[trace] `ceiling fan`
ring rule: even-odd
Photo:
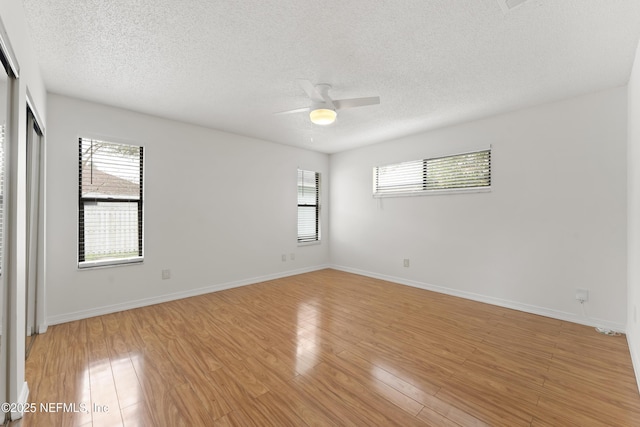
[[[336,120],[337,114],[337,110],[379,104],[381,99],[377,96],[373,97],[354,98],[335,100],[328,96],[328,92],[332,87],[327,84],[318,84],[314,85],[308,80],[300,80],[297,81],[312,101],[312,105],[308,107],[284,111],[275,114],[288,114],[308,111],[311,122],[320,125],[327,125],[332,123]]]

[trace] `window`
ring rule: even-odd
[[[489,189],[491,185],[491,149],[473,152],[434,158],[418,160],[376,167],[373,168],[374,196],[378,197],[413,194],[426,194],[434,192]]]
[[[143,147],[114,143],[91,139],[79,138],[79,223],[78,262],[80,267],[143,261]]]
[[[320,175],[318,172],[298,170],[297,186],[298,192],[298,243],[316,242],[320,240],[319,213],[320,213],[319,196],[319,187]]]

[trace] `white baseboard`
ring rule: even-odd
[[[626,328],[625,324],[617,323],[595,318],[589,318],[572,313],[550,309],[546,308],[474,293],[401,278],[357,269],[338,265],[331,265],[330,268],[355,274],[387,281],[418,288],[458,297],[485,303],[534,314],[552,318],[595,327],[601,327],[620,332],[624,332]]]
[[[47,318],[46,325],[53,325],[108,314],[161,303],[219,291],[258,283],[310,272],[329,268],[328,264],[318,266],[310,267],[256,277],[198,288],[185,291],[167,294],[111,305],[57,315],[51,316]]]
[[[37,332],[38,334],[42,334],[46,332],[48,328],[48,324],[45,322],[37,325]]]
[[[17,408],[24,408],[28,401],[29,392],[29,388],[27,382],[25,381],[22,387],[18,397],[17,405],[14,406]],[[24,414],[24,411],[18,412],[20,411],[12,411],[9,418],[13,421],[22,418]]]

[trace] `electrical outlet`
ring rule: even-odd
[[[286,254],[282,254],[281,257],[282,262],[286,262],[287,261],[287,257]]]
[[[576,292],[575,299],[581,303],[583,303],[589,301],[589,291],[585,289],[576,289]]]
[[[406,268],[410,267],[410,260],[408,259],[404,259],[403,262],[404,267]]]
[[[168,269],[163,269],[162,272],[162,279],[165,280],[170,279],[171,277],[171,271]]]
[[[295,260],[295,255],[294,253],[290,253],[290,259],[291,261]]]

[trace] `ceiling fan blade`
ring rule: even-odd
[[[380,99],[379,95],[374,97],[353,98],[349,99],[333,100],[333,103],[336,109],[344,109],[364,106],[380,104]]]
[[[274,113],[272,114],[276,115],[283,115],[297,113],[309,111],[311,109],[308,107],[303,107],[305,108],[300,108],[296,109],[283,111]]]
[[[302,79],[297,79],[298,83],[312,101],[317,103],[322,102],[326,102],[322,95],[310,81]]]
[[[332,99],[329,97],[328,92],[330,88],[330,85],[324,84],[320,84],[322,85],[316,85],[316,90],[320,92],[321,95],[324,102],[329,109],[335,110],[336,108]]]

